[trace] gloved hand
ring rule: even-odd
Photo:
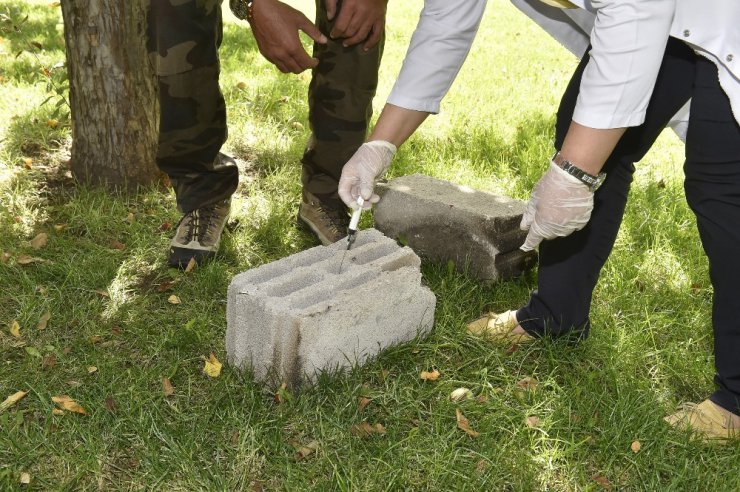
[[[358,208],[357,199],[360,195],[364,200],[363,208],[368,209],[379,200],[379,196],[373,193],[375,181],[387,170],[396,151],[396,146],[389,142],[381,140],[377,140],[364,143],[343,167],[338,188],[339,195],[345,204],[353,208]]]
[[[538,182],[533,191],[520,225],[521,230],[530,230],[520,250],[530,251],[536,248],[542,240],[565,236],[583,228],[588,223],[594,204],[594,194],[588,186],[575,177],[570,175],[551,161],[549,169]]]

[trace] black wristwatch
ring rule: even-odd
[[[236,17],[242,20],[247,20],[251,22],[252,16],[253,0],[230,0],[229,4],[232,11]]]
[[[589,187],[590,191],[594,192],[603,182],[606,177],[606,173],[602,172],[595,176],[584,171],[569,161],[562,157],[559,151],[552,157],[552,162],[569,174],[582,182]]]

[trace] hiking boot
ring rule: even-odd
[[[230,198],[208,206],[199,208],[185,214],[179,222],[170,246],[168,264],[173,267],[185,268],[193,257],[199,265],[207,259],[213,258],[218,250],[222,232],[226,224],[230,210]]]
[[[303,193],[304,197],[299,207],[298,218],[299,224],[308,227],[318,238],[324,246],[334,243],[347,236],[347,230],[349,225],[350,219],[346,206],[340,201],[332,202],[326,201],[322,201],[315,196],[305,191]]]

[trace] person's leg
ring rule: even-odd
[[[214,255],[218,248],[221,234],[229,213],[229,199],[238,186],[238,170],[234,160],[218,152],[227,137],[225,102],[219,87],[219,68],[218,49],[222,39],[221,0],[152,0],[148,17],[149,52],[158,81],[160,112],[159,144],[157,158],[158,167],[168,175],[175,191],[178,207],[184,214],[171,245],[169,263],[174,266],[185,266],[192,257],[199,261]]]
[[[590,327],[589,313],[592,295],[601,270],[612,249],[622,220],[635,163],[645,155],[670,119],[689,99],[692,86],[695,54],[682,43],[671,39],[668,45],[644,123],[627,131],[605,164],[606,180],[595,193],[593,213],[587,227],[566,237],[542,242],[539,253],[538,289],[532,294],[528,304],[516,312],[516,318],[527,333],[533,336],[564,336],[587,337]],[[573,77],[562,100],[557,119],[555,147],[559,149],[571,120],[577,98],[581,75],[589,58],[586,54]]]
[[[687,138],[687,150],[685,168],[685,188],[687,200],[696,217],[702,244],[709,259],[710,275],[714,291],[712,321],[713,325],[717,391],[710,397],[711,401],[735,414],[740,416],[740,301],[740,287],[737,282],[740,277],[740,127],[734,117],[728,98],[719,85],[716,66],[707,60],[699,57]]]
[[[178,207],[183,213],[227,199],[236,189],[238,182],[238,171],[234,161],[218,154],[227,137],[225,101],[219,87],[219,67],[218,50],[222,37],[221,9],[220,0],[152,0],[149,18],[149,46],[159,85],[160,125],[157,164],[169,177],[176,192]]]
[[[338,182],[344,165],[365,140],[372,112],[372,102],[378,84],[378,72],[383,50],[384,35],[378,45],[365,52],[362,43],[344,49],[341,39],[334,40],[330,38],[327,44],[314,44],[313,56],[319,60],[319,64],[313,71],[308,93],[309,113],[309,122],[312,133],[302,159],[302,174],[303,198],[298,218],[309,226],[325,245],[345,236],[348,223],[346,208],[337,195]],[[328,38],[334,22],[328,20],[324,0],[316,0],[316,24]],[[341,1],[338,10],[341,11]]]

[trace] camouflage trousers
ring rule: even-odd
[[[185,212],[215,203],[231,196],[238,186],[238,170],[234,161],[219,152],[228,135],[225,102],[219,86],[220,69],[218,52],[223,36],[221,9],[222,0],[151,0],[148,21],[148,48],[158,81],[160,112],[160,125],[157,164],[170,178],[176,193],[178,208]],[[340,40],[330,40],[327,45],[314,45],[314,56],[321,61],[313,71],[308,96],[311,135],[302,159],[302,182],[304,190],[324,200],[337,201],[337,186],[342,167],[365,139],[372,111],[372,100],[375,94],[383,42],[366,53],[360,45],[344,49]],[[328,20],[323,0],[317,0],[317,24],[327,38],[333,24]]]

